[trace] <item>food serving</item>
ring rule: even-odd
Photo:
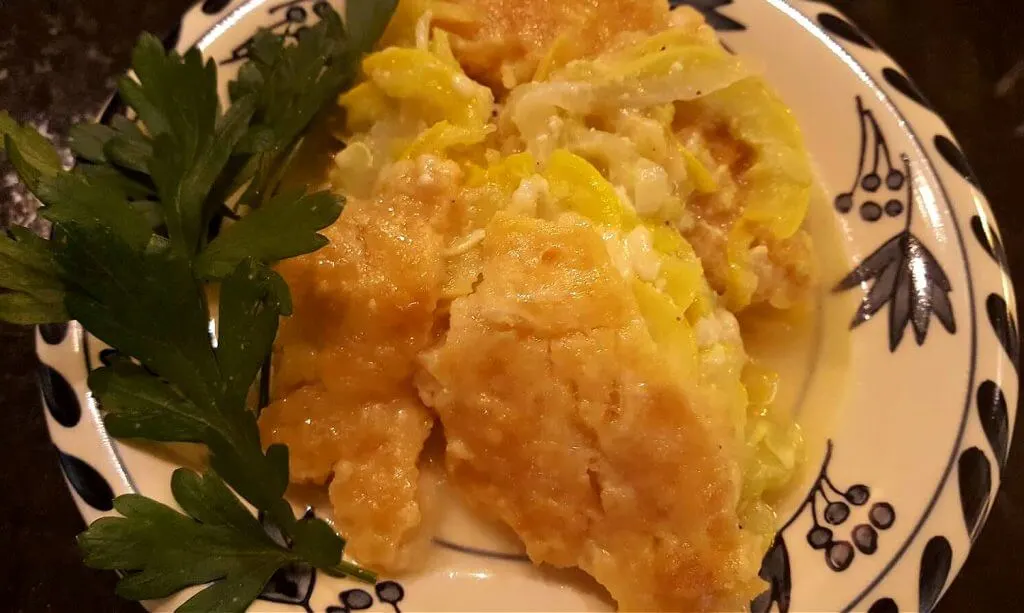
[[[217,101],[215,69],[194,51],[181,57],[143,36],[119,93],[133,112],[106,125],[79,126],[71,137],[80,164],[68,172],[41,136],[4,118],[5,150],[54,226],[49,242],[18,229],[0,243],[0,317],[23,324],[76,320],[118,353],[88,379],[112,436],[202,444],[209,452],[206,471],[177,470],[171,486],[180,512],[135,493],[117,498],[118,516],[96,521],[79,539],[90,566],[128,571],[117,591],[136,600],[166,596],[186,587],[212,583],[186,602],[182,610],[244,610],[278,568],[297,562],[363,580],[416,569],[433,528],[423,463],[435,459],[448,486],[480,516],[511,527],[534,564],[583,569],[625,610],[729,610],[742,608],[765,587],[757,572],[777,526],[776,504],[794,480],[803,458],[801,429],[775,396],[778,375],[747,351],[747,329],[804,317],[817,281],[811,236],[804,226],[813,182],[808,156],[793,115],[762,77],[722,46],[697,12],[646,0],[555,3],[502,0],[403,0],[397,4],[350,2],[345,23],[330,11],[293,46],[266,32],[255,38],[223,112]],[[333,522],[295,515],[285,496],[289,484],[326,488]],[[233,494],[241,496],[285,538],[275,541]]]

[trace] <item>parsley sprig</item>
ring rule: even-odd
[[[154,36],[143,34],[131,57],[134,76],[121,79],[118,91],[134,117],[116,117],[107,125],[79,125],[71,131],[71,145],[80,162],[68,172],[46,139],[0,112],[3,147],[25,185],[44,203],[40,214],[53,224],[49,241],[17,227],[0,237],[0,319],[27,325],[78,320],[89,332],[118,350],[120,357],[89,375],[89,386],[104,410],[106,429],[115,437],[204,444],[210,451],[210,470],[203,475],[179,468],[172,478],[172,494],[184,513],[135,493],[115,499],[117,515],[96,520],[78,539],[88,566],[123,571],[117,593],[136,600],[166,597],[190,586],[210,584],[182,605],[181,611],[242,611],[253,601],[276,570],[297,563],[372,582],[375,574],[342,559],[344,541],[322,519],[296,518],[284,496],[288,483],[288,449],[281,444],[262,448],[254,409],[246,401],[273,345],[280,317],[292,313],[288,287],[271,266],[279,260],[314,251],[328,242],[319,232],[339,217],[343,201],[329,192],[279,191],[279,186],[308,126],[321,109],[355,80],[359,60],[381,35],[395,7],[395,0],[349,1],[345,23],[330,9],[292,46],[266,30],[256,35],[237,80],[229,84],[231,106],[223,112],[218,100],[216,66],[193,49],[184,55],[166,51]],[[287,547],[272,538],[237,496],[248,502],[282,535]],[[209,332],[212,310],[216,310],[216,335]],[[215,305],[210,300],[212,284],[218,289]]]

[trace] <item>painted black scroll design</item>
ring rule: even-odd
[[[913,214],[915,203],[911,163],[906,155],[899,156],[898,167],[872,110],[866,109],[861,98],[856,100],[861,130],[861,148],[859,166],[851,189],[837,196],[834,207],[844,216],[857,209],[862,220],[869,223],[877,222],[885,216],[903,221],[903,229],[868,256],[833,288],[835,292],[843,292],[858,286],[870,286],[851,322],[851,330],[872,319],[883,307],[888,306],[889,349],[892,353],[898,349],[908,327],[912,327],[915,340],[919,346],[925,342],[933,315],[950,334],[956,334],[956,322],[949,294],[953,291],[949,279],[938,260],[912,231]]]
[[[308,28],[315,24],[324,13],[332,9],[330,3],[326,0],[291,0],[273,4],[266,9],[272,20],[270,24],[265,27],[275,34],[282,37],[286,40],[297,41]],[[248,56],[253,37],[250,37],[233,49],[230,56],[220,61],[222,65],[244,61]]]
[[[766,613],[773,611],[788,613],[792,583],[789,562],[788,547],[796,546],[791,542],[787,547],[786,537],[790,527],[799,519],[809,513],[812,525],[804,540],[813,550],[821,551],[826,566],[835,573],[843,572],[851,566],[858,552],[862,555],[871,556],[878,552],[880,532],[888,531],[896,521],[896,511],[888,501],[873,500],[870,488],[863,484],[855,484],[845,488],[838,487],[829,476],[829,466],[832,458],[833,444],[830,439],[817,479],[798,509],[779,531],[763,560],[759,575],[769,584],[769,588],[750,603],[752,613]]]

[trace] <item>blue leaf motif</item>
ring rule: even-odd
[[[792,584],[788,553],[784,539],[780,532],[775,538],[771,546],[762,561],[759,576],[768,583],[768,589],[757,596],[750,604],[751,613],[767,613],[772,610],[773,604],[777,606],[778,613],[788,613],[790,605],[790,597]]]
[[[42,324],[38,326],[40,335],[45,342],[50,345],[58,345],[66,338],[69,327],[67,323],[53,323],[49,324]]]
[[[948,577],[951,568],[952,558],[952,549],[948,539],[942,536],[935,536],[930,539],[926,545],[922,554],[919,575],[919,610],[923,613],[930,613],[936,604]]]
[[[81,418],[82,411],[77,395],[65,377],[56,370],[41,363],[37,371],[39,385],[43,395],[46,407],[53,418],[62,426],[70,428],[78,424]]]
[[[891,598],[885,597],[874,602],[868,610],[868,613],[899,613],[899,609],[895,601]]]
[[[230,0],[205,0],[201,6],[202,11],[207,14],[215,14],[221,11],[229,4]]]
[[[1000,469],[1004,468],[1008,456],[1009,440],[1009,416],[1007,403],[1004,395],[998,384],[991,380],[986,380],[979,386],[976,396],[977,409],[979,419]]]
[[[917,344],[922,345],[926,339],[931,316],[935,316],[949,333],[956,333],[956,324],[950,299],[951,285],[940,264],[923,243],[907,230],[897,235],[881,246],[845,277],[836,284],[834,291],[839,292],[848,290],[868,282],[874,281],[850,325],[852,330],[872,318],[884,305],[889,304],[889,349],[893,352],[898,348],[908,326],[912,326]]]
[[[690,6],[702,13],[707,23],[717,31],[742,31],[746,30],[746,26],[739,22],[719,12],[720,7],[731,5],[734,0],[669,0],[670,7],[675,8],[682,5]]]
[[[1020,338],[1018,334],[1016,322],[1010,312],[1006,300],[998,294],[990,294],[986,300],[986,310],[990,324],[1000,343],[1003,347],[1015,369],[1019,371],[1020,345]]]
[[[835,14],[822,12],[818,15],[817,19],[819,24],[830,33],[847,41],[869,48],[874,49],[875,45],[870,42],[855,26]]]
[[[936,135],[932,141],[936,149],[947,163],[966,180],[976,187],[980,185],[977,178],[969,164],[965,155],[958,145],[949,138],[943,135]]]
[[[885,67],[882,72],[884,79],[892,86],[906,96],[921,105],[930,109],[931,106],[916,85],[907,77],[899,71],[890,67]]]
[[[962,510],[968,533],[973,541],[977,535],[986,511],[989,506],[989,500],[992,488],[991,464],[982,451],[976,447],[971,447],[962,453],[958,462],[958,477]]]
[[[113,509],[113,501],[114,495],[110,485],[99,472],[83,460],[69,454],[59,452],[59,459],[61,467],[71,486],[84,502],[95,509],[101,511],[109,511]]]
[[[316,583],[316,570],[308,565],[293,564],[277,570],[271,577],[258,599],[272,602],[298,605],[310,612],[309,601]]]
[[[976,239],[983,248],[999,265],[1004,271],[1008,273],[1008,265],[1005,250],[1001,240],[995,230],[984,221],[979,215],[974,215],[971,220],[971,225],[972,231]]]

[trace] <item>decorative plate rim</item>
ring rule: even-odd
[[[897,569],[912,546],[922,541],[922,532],[949,486],[954,469],[960,469],[968,450],[963,449],[973,404],[979,401],[986,382],[996,387],[986,393],[994,406],[1001,402],[1004,432],[989,433],[985,422],[980,423],[996,457],[997,479],[1009,449],[1016,412],[1019,348],[1015,318],[1015,300],[1011,277],[994,218],[966,160],[946,126],[897,64],[835,8],[814,0],[670,0],[671,5],[689,4],[702,12],[722,32],[742,33],[747,27],[733,12],[740,5],[762,4],[771,6],[819,41],[831,55],[840,60],[885,109],[899,120],[901,131],[912,145],[916,161],[925,163],[948,208],[963,265],[970,316],[970,359],[966,394],[953,447],[940,478],[920,518],[885,565],[842,610],[847,612],[857,607]],[[110,510],[105,501],[114,494],[101,475],[80,458],[61,450],[56,432],[73,420],[59,407],[73,394],[79,407],[89,407],[92,425],[103,441],[119,480],[133,492],[136,488],[116,447],[104,433],[94,400],[79,380],[75,387],[43,360],[67,341],[71,350],[84,354],[86,372],[92,368],[88,337],[75,322],[70,327],[41,326],[36,344],[40,360],[40,381],[45,408],[49,409],[47,423],[70,489],[87,521]],[[165,38],[165,44],[180,47],[183,30],[197,31],[198,35],[190,38],[203,49],[252,11],[275,0],[208,0],[194,4]],[[973,262],[968,247],[967,217],[972,235],[1000,269],[1001,292],[992,292],[985,301],[988,318],[1003,349],[992,372],[979,372],[979,300],[974,276],[981,263]],[[919,591],[921,609],[932,607],[964,564],[966,554],[956,556],[949,552],[940,584],[926,596],[923,583]],[[954,172],[942,171],[915,127],[919,110],[927,113],[938,125],[931,144]],[[984,524],[997,488],[990,485],[973,525],[967,526],[971,544]],[[973,196],[971,203],[952,199],[947,181],[964,181]],[[908,114],[882,84],[882,80],[918,106]],[[943,545],[936,538],[949,542],[939,534],[930,538],[922,558]],[[884,60],[881,80],[875,77],[867,62]],[[766,610],[776,603],[783,612],[788,608],[771,593]],[[105,109],[100,120],[105,120],[117,105],[116,97]],[[103,484],[83,488],[76,483],[93,479]],[[280,1],[280,7],[308,0]],[[1006,383],[1014,383],[1014,393],[1006,394]],[[887,600],[895,605],[891,598],[879,598],[870,609]],[[802,506],[780,533],[804,510]],[[993,307],[993,297],[1003,302]]]
[[[956,208],[930,155],[925,150],[917,132],[904,113],[891,97],[852,54],[841,45],[834,34],[830,35],[824,26],[815,23],[802,13],[794,8],[788,0],[761,0],[770,4],[787,15],[804,29],[820,40],[832,53],[843,61],[865,86],[869,88],[887,108],[901,120],[905,132],[915,147],[917,156],[927,163],[935,177],[953,221],[959,249],[964,263],[970,309],[971,349],[968,386],[956,439],[940,481],[931,495],[924,512],[910,533],[881,571],[843,609],[843,613],[849,612],[883,581],[902,558],[915,540],[933,512],[951,473],[963,441],[969,415],[972,395],[975,385],[977,369],[977,320],[973,274],[963,232],[956,214]],[[844,20],[878,52],[894,64],[897,64],[844,16]]]

